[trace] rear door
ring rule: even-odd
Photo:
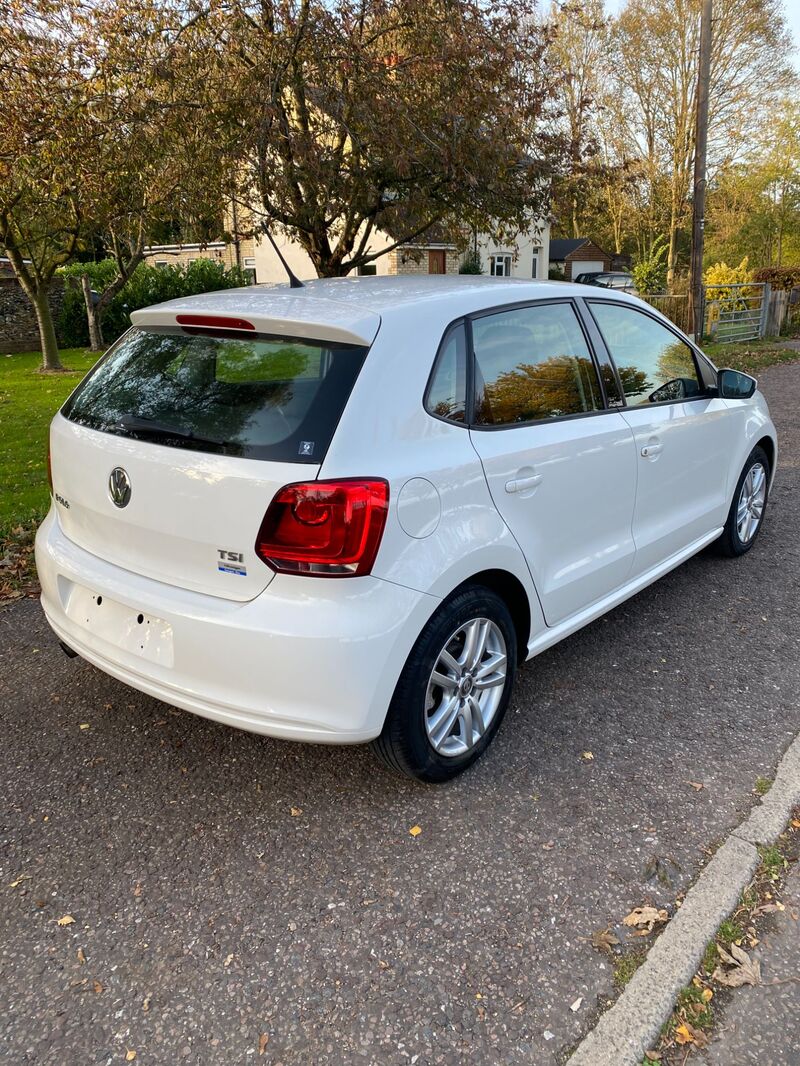
[[[624,585],[632,566],[635,551],[631,530],[634,506],[636,465],[633,436],[623,416],[608,403],[621,403],[610,366],[596,364],[571,300],[541,302],[487,313],[471,319],[475,387],[470,436],[484,466],[492,498],[527,558],[547,623],[552,626]]]
[[[626,399],[624,418],[633,431],[636,445],[637,491],[633,530],[636,546],[635,575],[645,572],[724,523],[728,498],[727,475],[735,425],[723,400],[709,395],[693,350],[675,331],[636,305],[594,299],[586,301],[616,366]]]
[[[254,553],[255,540],[264,514],[276,491],[287,483],[314,480],[368,348],[349,343],[224,330],[188,330],[173,326],[148,326],[131,330],[75,392],[51,426],[51,459],[55,500],[60,524],[67,537],[92,554],[128,570],[184,588],[239,601],[254,598],[269,582],[274,574]]]

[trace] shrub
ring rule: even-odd
[[[130,311],[179,297],[247,285],[247,276],[236,267],[226,269],[223,263],[208,259],[199,259],[187,266],[171,265],[165,268],[158,268],[145,263],[139,265],[128,282],[109,304],[103,317],[103,332],[106,343],[110,344],[125,332],[130,325]],[[64,302],[59,321],[59,334],[65,347],[81,347],[89,344],[88,326],[80,279],[83,274],[88,274],[93,288],[101,292],[116,275],[116,267],[112,259],[95,263],[78,263],[62,268],[61,273],[65,280]]]
[[[707,300],[709,305],[707,328],[711,329],[720,311],[747,311],[751,308],[748,301],[758,294],[758,290],[733,287],[745,285],[754,279],[748,265],[748,259],[746,255],[737,267],[730,267],[724,262],[714,263],[706,269],[703,276],[704,284],[708,287],[714,287],[707,294]]]
[[[640,257],[633,266],[631,272],[635,288],[640,295],[647,295],[664,293],[666,288],[667,274],[666,258],[668,249],[668,244],[665,238],[659,236],[652,245],[648,255]]]
[[[465,254],[459,267],[459,274],[481,275],[483,271],[480,255],[477,249],[470,249]]]

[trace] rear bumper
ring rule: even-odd
[[[358,744],[379,735],[399,674],[418,635],[439,601],[435,598],[374,577],[336,580],[277,575],[263,593],[246,603],[202,595],[136,575],[93,556],[65,538],[52,509],[36,536],[36,560],[46,618],[57,636],[93,665],[142,692],[191,712],[248,731],[300,741]]]

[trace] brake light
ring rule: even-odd
[[[197,314],[176,314],[176,320],[179,325],[186,327],[193,327],[216,328],[230,330],[255,331],[255,326],[249,321],[241,318],[224,316]]]
[[[273,497],[261,525],[255,547],[257,555],[274,570],[280,572],[329,577],[361,576],[369,573],[375,560],[385,524],[389,497],[389,484],[381,479],[346,479],[293,484],[284,487]]]

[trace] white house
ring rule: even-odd
[[[213,242],[208,244],[150,246],[147,250],[147,260],[157,266],[182,265],[204,258],[223,262],[227,267],[238,265],[248,273],[254,283],[286,281],[286,274],[268,238],[261,235],[236,242]],[[480,257],[483,273],[488,275],[546,279],[548,274],[550,236],[549,223],[540,220],[526,232],[522,232],[500,244],[486,235],[477,235],[474,245]],[[385,251],[373,262],[353,273],[389,275],[458,273],[464,257],[463,250],[443,232],[432,229],[418,241]],[[303,281],[313,278],[317,275],[310,258],[298,243],[276,233],[275,240],[292,271]],[[388,234],[377,231],[370,242],[369,250],[374,252],[389,248],[394,242]]]

